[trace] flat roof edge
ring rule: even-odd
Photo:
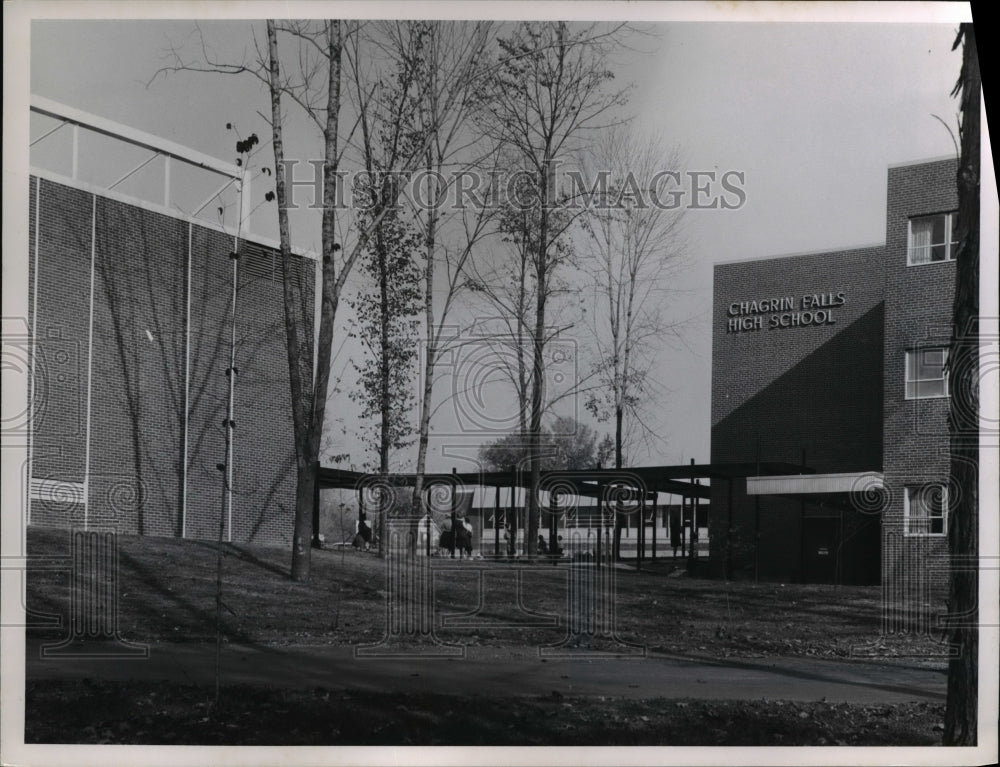
[[[713,262],[713,267],[784,259],[791,258],[838,254],[839,255],[869,250],[885,249],[885,241],[879,243],[858,245],[842,248],[797,252],[739,259],[735,259]]]
[[[908,167],[929,164],[946,161],[953,161],[957,163],[959,159],[957,155],[943,155],[941,156],[931,157],[922,159],[896,162],[898,163],[890,163],[887,167],[890,169]]]

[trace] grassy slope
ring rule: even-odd
[[[618,635],[656,651],[717,657],[790,655],[849,656],[852,649],[878,640],[881,612],[879,587],[731,583],[666,576],[670,568],[663,563],[653,572],[616,571]],[[385,633],[385,563],[376,556],[349,550],[314,551],[312,580],[307,584],[292,583],[288,577],[290,554],[286,549],[226,545],[224,561],[224,632],[230,641],[271,644],[372,642]],[[122,536],[119,540],[119,623],[121,636],[140,641],[197,641],[214,639],[215,546],[208,542]],[[480,569],[485,567],[490,588],[483,613],[495,623],[492,628],[440,630],[440,638],[474,644],[528,647],[559,642],[566,629],[517,628],[518,602],[514,567],[488,564],[481,562],[456,563],[458,568],[434,575],[437,614],[475,610],[480,595]],[[522,605],[529,610],[557,614],[565,626],[567,567],[544,567],[522,573]],[[28,568],[28,605],[30,610],[67,615],[70,577],[64,572]],[[61,556],[70,553],[67,531],[31,528],[28,535],[29,555]],[[940,654],[942,648],[933,637],[895,637],[879,655]],[[49,630],[47,638],[63,633]]]

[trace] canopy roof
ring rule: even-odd
[[[780,462],[750,463],[687,464],[619,469],[573,470],[547,470],[541,472],[540,488],[548,492],[596,497],[603,486],[612,485],[635,489],[701,498],[710,498],[710,485],[695,482],[775,475],[811,474],[814,470],[793,464]],[[456,484],[466,487],[513,487],[526,488],[530,486],[530,473],[526,470],[499,472],[426,473],[424,479],[425,485],[444,484]],[[392,474],[385,478],[379,475],[320,466],[318,479],[321,488],[353,489],[388,482],[396,486],[414,486],[416,474]]]

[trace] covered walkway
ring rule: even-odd
[[[696,464],[693,459],[689,464],[590,470],[547,470],[540,472],[539,490],[545,494],[548,504],[540,503],[539,529],[548,529],[550,541],[556,541],[559,519],[566,520],[561,502],[570,497],[597,500],[586,514],[587,529],[596,529],[596,562],[602,561],[601,550],[614,546],[617,559],[621,528],[637,516],[636,566],[641,568],[649,542],[649,526],[652,522],[652,558],[656,558],[656,518],[659,493],[681,497],[682,519],[697,520],[699,506],[710,499],[712,482],[726,482],[731,487],[733,479],[740,478],[811,474],[812,470],[799,465],[780,462]],[[461,495],[475,490],[493,488],[493,556],[498,558],[510,552],[501,551],[501,534],[505,527],[515,530],[528,529],[522,509],[515,503],[516,491],[530,489],[531,474],[526,470],[495,472],[453,472],[449,473],[425,473],[424,478],[425,504],[451,515],[454,523]],[[314,532],[319,528],[319,490],[324,489],[357,490],[360,517],[365,515],[365,496],[380,495],[379,491],[415,487],[416,474],[394,474],[386,476],[319,466],[314,511]],[[697,556],[697,524],[692,523],[687,549],[693,559]],[[435,500],[434,491],[446,487],[444,508]],[[509,490],[509,506],[501,506],[502,489]],[[401,516],[410,513],[407,504],[401,507]],[[429,554],[431,538],[424,535]],[[731,519],[731,510],[721,509],[725,513]],[[612,526],[615,531],[613,543],[610,532]]]

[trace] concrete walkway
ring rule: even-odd
[[[788,658],[711,660],[659,655],[631,659],[539,658],[536,651],[472,646],[459,658],[395,657],[357,658],[352,647],[332,646],[253,647],[227,644],[222,648],[221,663],[223,683],[307,689],[317,687],[401,693],[429,693],[491,697],[553,695],[592,695],[634,698],[757,699],[886,703],[918,700],[940,702],[945,700],[946,674],[941,670],[867,662]],[[197,643],[151,644],[147,658],[41,658],[38,643],[29,643],[26,661],[26,679],[162,680],[190,684],[211,684],[215,678],[215,645]]]

